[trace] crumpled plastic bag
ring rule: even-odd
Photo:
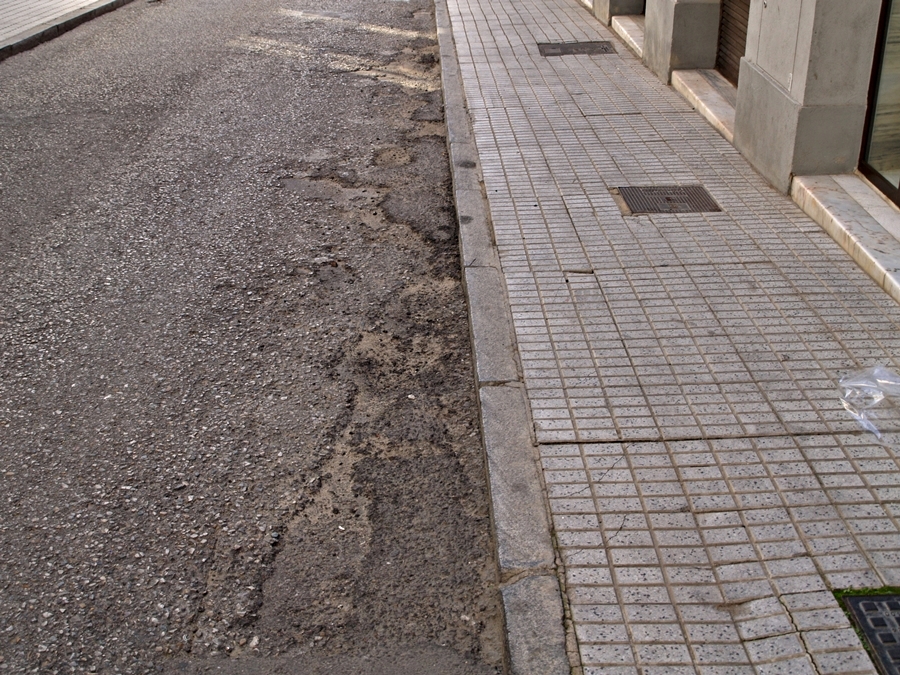
[[[900,375],[880,365],[861,371],[851,373],[841,379],[839,384],[842,392],[841,401],[844,407],[857,421],[865,429],[881,440],[883,432],[900,430]]]

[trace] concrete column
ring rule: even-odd
[[[715,67],[721,0],[646,0],[645,26],[643,60],[645,65],[666,83],[670,81],[672,71],[680,69],[706,69]]]
[[[734,144],[755,167],[778,189],[787,192],[793,175],[816,175],[850,172],[856,167],[860,153],[881,0],[752,0],[746,54],[741,60],[735,122]]]
[[[624,15],[636,15],[644,13],[644,0],[594,0],[593,8],[594,16],[608,27],[611,23],[613,16]]]

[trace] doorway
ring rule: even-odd
[[[722,0],[719,33],[716,68],[724,77],[737,86],[739,74],[740,59],[744,56],[746,49],[747,33],[749,21],[750,0]]]

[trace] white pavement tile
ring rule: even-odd
[[[96,4],[97,0],[0,0],[0,44],[28,31],[46,25],[52,25],[54,20],[83,8]]]

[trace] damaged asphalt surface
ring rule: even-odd
[[[503,633],[444,130],[433,9],[428,0],[167,0],[130,4],[0,65],[0,449],[0,673],[497,673],[503,669]]]

